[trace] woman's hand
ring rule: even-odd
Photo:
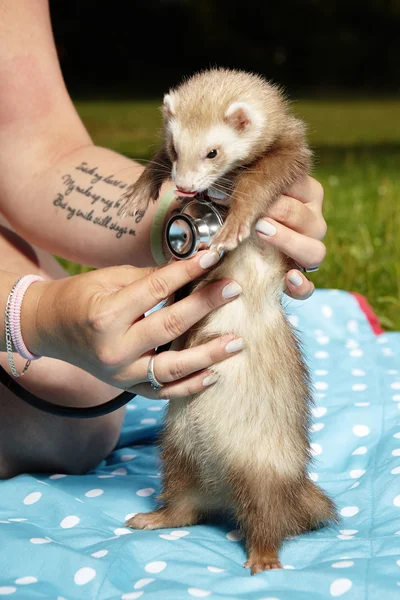
[[[298,182],[289,189],[286,195],[281,196],[271,207],[266,218],[261,219],[256,225],[256,229],[262,239],[276,247],[302,267],[310,268],[320,265],[324,259],[326,251],[325,245],[321,241],[326,234],[327,226],[322,214],[322,207],[324,194],[321,184],[311,177],[306,177],[303,181]],[[314,292],[314,285],[298,269],[292,269],[286,274],[287,294],[296,299],[306,299]]]
[[[156,348],[176,339],[213,310],[237,297],[241,292],[240,285],[228,279],[213,282],[180,301],[165,307],[143,318],[144,313],[188,283],[205,274],[206,270],[220,259],[216,252],[200,252],[191,260],[175,262],[160,268],[137,268],[130,266],[111,267],[56,281],[34,283],[26,293],[32,295],[21,315],[21,326],[26,344],[32,352],[63,360],[82,368],[107,383],[152,398],[171,398],[184,397],[198,392],[217,381],[211,367],[242,349],[243,343],[233,335],[226,335],[194,348],[177,351],[166,351],[156,356],[154,363],[155,377],[165,386],[159,391],[153,390],[148,382],[147,373],[150,358]]]

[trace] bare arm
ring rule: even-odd
[[[0,0],[0,164],[0,211],[20,235],[32,243],[48,251],[81,263],[99,267],[125,263],[141,266],[153,263],[149,243],[151,222],[156,206],[151,204],[142,219],[119,217],[120,199],[127,187],[139,177],[143,168],[128,159],[109,150],[94,146],[73,105],[64,84],[53,40],[47,0]]]

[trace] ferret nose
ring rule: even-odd
[[[177,188],[181,191],[185,193],[192,193],[194,190],[195,192],[193,185],[190,186],[186,185],[179,185],[178,182],[176,182]]]

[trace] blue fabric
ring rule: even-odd
[[[160,425],[163,408],[160,403],[137,398],[128,407],[126,419],[118,448],[93,472],[84,476],[22,476],[0,483],[0,594],[20,599],[40,598],[65,599],[186,600],[192,598],[264,600],[316,600],[339,597],[349,600],[393,600],[400,596],[400,334],[394,333],[375,336],[354,298],[345,292],[318,291],[305,303],[290,301],[288,309],[292,323],[300,328],[313,376],[316,400],[312,438],[315,459],[310,475],[336,500],[343,519],[338,527],[311,533],[286,542],[281,555],[284,570],[266,572],[252,577],[242,566],[246,554],[232,524],[225,523],[151,532],[126,530],[122,525],[130,513],[152,510],[160,485],[158,454],[152,441]]]

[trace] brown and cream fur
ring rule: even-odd
[[[232,155],[224,157],[225,149],[221,147],[221,163],[215,167],[213,186],[220,191],[229,189],[231,198],[228,216],[214,245],[229,251],[220,263],[195,289],[213,280],[230,277],[242,286],[243,292],[239,298],[213,312],[189,332],[185,347],[193,347],[215,337],[232,332],[246,341],[246,350],[212,367],[220,376],[217,383],[191,398],[170,402],[161,444],[164,467],[164,487],[161,495],[162,507],[152,513],[137,515],[128,521],[129,527],[144,529],[187,526],[198,522],[214,512],[226,512],[234,517],[245,535],[248,558],[246,565],[253,574],[265,569],[281,567],[277,553],[284,539],[337,520],[334,504],[307,476],[310,459],[309,432],[309,410],[312,402],[308,372],[296,338],[284,314],[281,303],[287,260],[280,252],[264,243],[251,231],[255,221],[266,213],[268,206],[295,181],[310,170],[310,154],[305,141],[304,125],[288,114],[286,103],[279,90],[257,76],[234,71],[216,70],[197,75],[172,93],[164,108],[166,137],[164,146],[135,187],[137,210],[143,210],[162,180],[155,163],[174,165],[172,143],[183,161],[190,161],[190,150],[185,157],[185,140],[200,138],[211,127],[225,121],[240,136],[249,125],[245,121],[259,119],[246,155],[232,162]],[[188,163],[174,166],[176,175],[180,176],[195,168]],[[226,118],[230,106],[238,102],[245,103]],[[236,155],[246,152],[246,142]],[[170,119],[180,120],[171,129]],[[217,188],[223,176],[224,187]],[[178,140],[173,135],[184,132]]]

